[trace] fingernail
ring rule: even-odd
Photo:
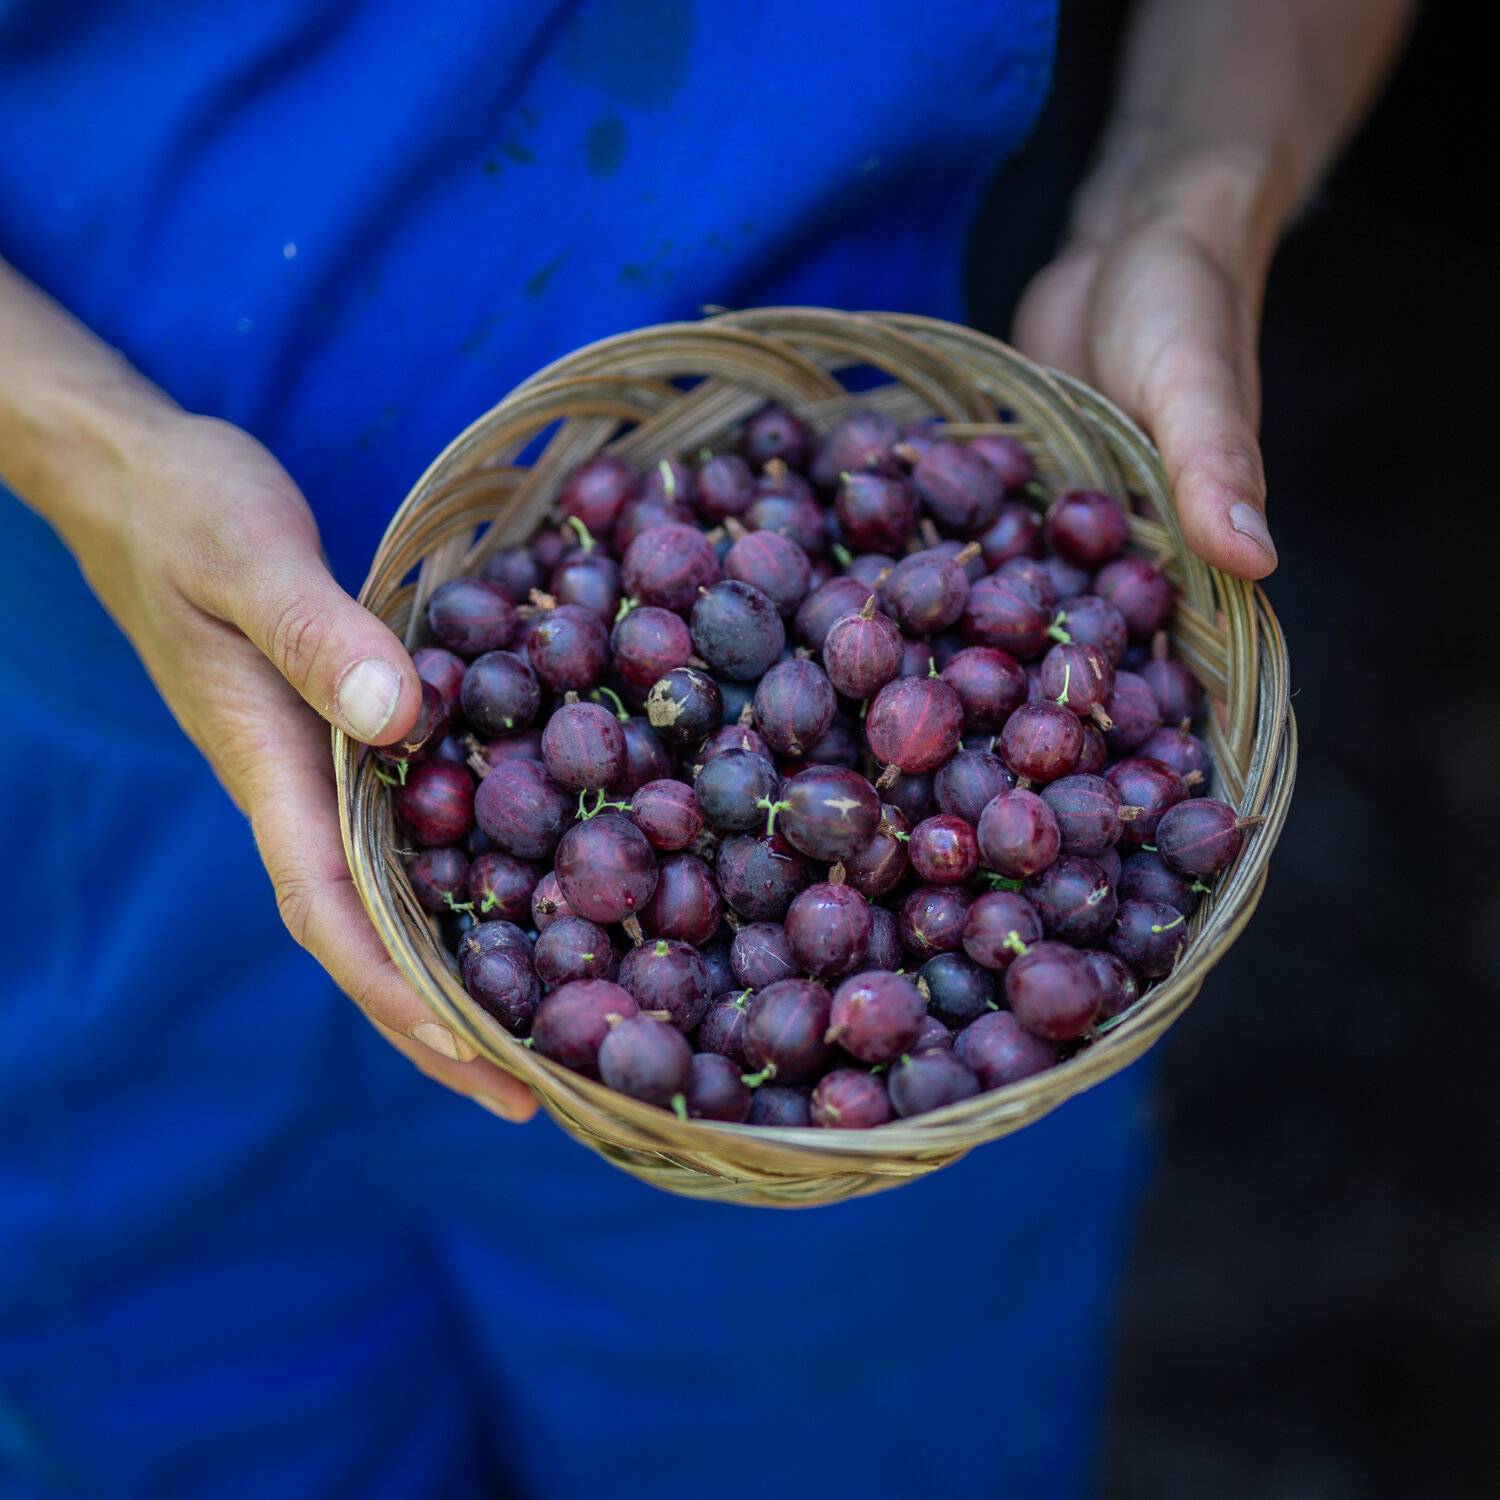
[[[368,740],[378,735],[390,721],[400,696],[402,677],[391,664],[379,658],[367,658],[356,663],[345,672],[337,688],[337,704],[340,715],[355,737]]]
[[[471,1096],[481,1107],[511,1123],[522,1123],[522,1117],[507,1103],[496,1096],[486,1093],[480,1092]]]
[[[409,1035],[429,1048],[454,1060],[471,1061],[477,1054],[473,1048],[459,1039],[449,1028],[435,1021],[425,1021],[411,1028]]]
[[[1248,537],[1263,549],[1274,563],[1278,560],[1278,555],[1263,516],[1259,510],[1247,502],[1240,501],[1231,506],[1228,513],[1233,529]]]

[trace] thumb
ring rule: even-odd
[[[418,718],[423,694],[420,679],[404,647],[388,626],[346,594],[329,573],[315,547],[299,534],[279,536],[269,548],[263,548],[242,577],[244,585],[229,602],[229,617],[319,714],[357,739],[371,744],[389,744],[410,730]]]
[[[1262,460],[1248,397],[1231,362],[1218,348],[1185,342],[1164,349],[1144,400],[1146,424],[1157,442],[1175,499],[1185,540],[1196,555],[1234,576],[1251,579],[1263,578],[1277,567],[1278,556],[1265,519],[1266,489]]]

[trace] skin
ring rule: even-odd
[[[249,435],[215,419],[186,413],[55,303],[0,262],[0,477],[59,532],[102,602],[135,646],[164,699],[250,822],[287,926],[388,1040],[431,1077],[513,1121],[536,1112],[531,1093],[436,1022],[389,961],[359,901],[343,858],[326,725],[337,724],[368,744],[393,743],[414,725],[421,699],[417,675],[395,635],[341,591],[325,568],[310,508],[277,460]],[[1032,283],[1017,314],[1015,339],[1028,354],[1093,382],[1145,425],[1160,445],[1191,546],[1210,562],[1243,577],[1262,577],[1275,567],[1274,549],[1255,540],[1266,494],[1256,437],[1259,395],[1254,354],[1262,290],[1275,239],[1368,104],[1397,51],[1413,6],[1402,0],[1144,0],[1134,13],[1118,103],[1098,166],[1079,193],[1063,251]],[[386,663],[389,684],[359,723],[342,693],[357,662]]]

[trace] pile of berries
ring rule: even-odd
[[[1175,965],[1199,897],[1237,855],[1247,821],[1205,793],[1214,767],[1193,727],[1202,687],[1164,649],[1174,592],[1151,562],[1124,553],[1127,517],[1111,497],[1091,491],[1048,495],[1021,444],[998,433],[958,442],[867,408],[849,416],[820,444],[792,412],[769,406],[747,421],[734,446],[638,474],[617,457],[599,454],[566,478],[551,526],[431,593],[425,612],[432,644],[413,654],[424,688],[421,718],[408,739],[383,751],[415,897],[437,920],[470,995],[536,1052],[634,1097],[693,1118],[857,1129],[924,1112],[1043,1071],[1087,1043]]]

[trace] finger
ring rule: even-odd
[[[1090,249],[1067,251],[1036,274],[1025,290],[1014,317],[1011,338],[1016,347],[1033,360],[1085,380],[1094,379],[1086,337],[1086,315],[1090,286],[1098,264],[1098,252]]]
[[[1175,499],[1184,537],[1192,551],[1209,563],[1239,578],[1259,579],[1277,567],[1277,553],[1266,520],[1266,488],[1261,455],[1246,396],[1229,361],[1216,351],[1185,344],[1163,351],[1156,390],[1146,409],[1146,421],[1156,440]]]
[[[262,713],[254,764],[242,773],[255,837],[275,890],[281,915],[294,939],[317,959],[340,987],[379,1028],[421,1045],[428,1054],[426,1070],[450,1086],[469,1092],[480,1087],[508,1104],[512,1118],[527,1119],[536,1107],[529,1090],[491,1064],[478,1060],[470,1044],[434,1017],[391,960],[362,905],[347,864],[336,811],[336,793],[323,725],[288,696],[280,714]]]
[[[1256,430],[1258,394],[1254,367],[1254,315],[1219,271],[1187,243],[1153,241],[1112,259],[1092,290],[1089,320],[1095,331],[1092,353],[1100,386],[1148,429],[1159,449],[1187,543],[1204,560],[1240,578],[1261,578],[1274,570],[1278,558],[1265,520],[1266,486]]]
[[[373,1021],[377,1031],[422,1072],[444,1086],[471,1099],[490,1112],[512,1123],[525,1123],[538,1113],[538,1100],[530,1089],[486,1059],[480,1058],[465,1062],[452,1060]]]
[[[389,744],[411,729],[420,710],[422,691],[419,677],[399,639],[381,620],[345,593],[328,571],[311,539],[299,530],[264,528],[253,538],[234,573],[234,590],[225,600],[226,616],[262,651],[311,707],[359,740],[374,744]]]

